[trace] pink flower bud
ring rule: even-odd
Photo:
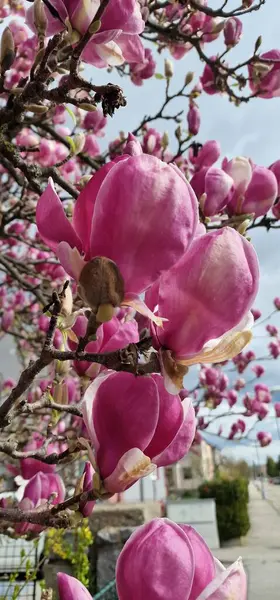
[[[272,206],[277,196],[277,183],[275,175],[268,169],[256,166],[252,167],[248,159],[242,157],[238,157],[228,162],[224,165],[224,169],[232,178],[234,182],[234,186],[235,190],[228,206],[228,211],[230,215],[235,214],[247,214],[254,213],[255,217],[264,215]]]
[[[59,600],[92,600],[92,597],[83,584],[75,578],[65,573],[59,572],[57,575],[57,581],[59,597]]]
[[[251,312],[253,316],[255,321],[259,319],[260,318],[262,314],[260,310],[259,309],[255,309],[253,308],[252,307]]]
[[[276,326],[269,324],[267,326],[266,324],[266,329],[270,336],[271,335],[273,337],[277,337],[278,333],[278,328]]]
[[[252,371],[255,373],[258,378],[262,376],[265,372],[265,370],[263,366],[261,365],[256,365],[252,367]]]
[[[117,593],[120,600],[132,599],[137,600],[149,600],[173,598],[177,600],[195,600],[201,598],[227,598],[229,589],[233,598],[240,600],[246,600],[247,594],[246,575],[240,559],[226,570],[214,557],[203,539],[195,529],[188,525],[178,525],[168,519],[159,518],[139,527],[130,537],[118,558],[116,569]]]
[[[219,93],[219,90],[216,85],[215,80],[214,71],[211,67],[210,65],[206,64],[203,71],[201,78],[200,76],[200,81],[203,88],[204,92],[210,95],[213,95]],[[213,56],[209,58],[215,63],[216,57],[217,56]]]
[[[197,135],[199,131],[201,118],[200,120],[200,113],[198,107],[193,103],[191,103],[190,106],[189,110],[187,114],[187,119],[189,131],[189,133],[193,135]]]
[[[5,311],[2,317],[2,327],[4,331],[8,331],[10,329],[14,322],[14,319],[15,315],[14,310],[10,309],[9,309]]]
[[[261,431],[257,433],[257,438],[262,448],[268,445],[272,442],[272,437],[271,433]]]
[[[280,402],[276,402],[274,405],[275,413],[277,418],[279,418],[280,416]]]
[[[279,342],[273,341],[268,346],[271,356],[275,359],[277,359],[280,354],[280,346]]]
[[[235,405],[238,399],[238,395],[236,391],[237,390],[231,389],[233,390],[229,390],[227,394],[227,398],[229,406],[231,407]]]
[[[224,27],[224,38],[226,46],[231,47],[237,45],[240,40],[242,33],[243,25],[241,20],[236,17],[232,17],[228,19],[227,20]]]
[[[90,492],[93,488],[93,480],[94,470],[90,462],[86,462],[82,479],[82,492]],[[91,501],[80,501],[79,508],[80,512],[82,513],[85,518],[91,515],[95,505],[95,500]]]
[[[234,182],[230,176],[226,174],[223,170],[215,167],[209,167],[211,168],[204,167],[199,170],[193,177],[190,182],[190,183],[198,198],[202,211],[205,216],[212,216],[220,213],[226,206],[231,199]]]
[[[250,87],[253,93],[258,93],[258,97],[267,99],[280,96],[280,79],[279,75],[280,67],[280,50],[276,49],[273,49],[260,55],[261,62],[255,61],[251,62],[248,66],[249,79]]]
[[[276,203],[272,206],[272,212],[274,217],[278,220],[280,219],[280,198],[279,198]]]
[[[278,160],[274,162],[269,168],[274,174],[276,178],[278,185],[278,191],[277,196],[280,196],[280,160]]]
[[[273,303],[274,301],[275,308],[278,310],[280,310],[280,297],[275,297]]]
[[[82,404],[83,415],[89,436],[95,452],[98,469],[105,489],[112,494],[123,491],[140,478],[150,473],[158,466],[165,466],[179,460],[189,449],[193,440],[195,429],[195,421],[194,412],[190,399],[183,401],[177,396],[171,396],[164,388],[163,378],[159,375],[154,374],[149,377],[136,378],[131,374],[123,372],[108,372],[103,375],[99,375],[87,389]],[[116,394],[119,400],[116,404]]]
[[[220,146],[218,142],[214,140],[210,140],[205,143],[202,148],[198,151],[198,155],[196,156],[193,154],[193,150],[190,154],[190,158],[191,162],[195,165],[197,171],[198,170],[204,167],[210,167],[218,160],[220,156],[221,150]]]

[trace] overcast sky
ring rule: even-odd
[[[202,143],[210,139],[217,139],[221,144],[223,155],[230,158],[237,155],[249,156],[259,165],[268,166],[280,157],[280,145],[279,141],[280,131],[279,119],[280,115],[280,98],[268,100],[256,99],[237,108],[228,102],[227,97],[202,95],[198,102],[201,110],[202,120],[198,141]],[[108,125],[106,140],[116,137],[121,129],[127,132],[137,127],[144,114],[150,115],[156,113],[160,106],[160,101],[163,96],[164,82],[153,79],[149,80],[140,88],[131,84],[128,78],[121,78],[115,73],[108,74],[105,70],[90,69],[91,80],[96,84],[110,81],[119,83],[124,89],[128,103],[127,108],[119,110]],[[280,18],[279,0],[266,0],[265,6],[260,10],[244,18],[244,31],[242,41],[229,55],[231,64],[242,62],[252,53],[256,39],[261,33],[263,40],[261,51],[266,51],[273,48],[280,48],[280,38],[279,34]],[[258,253],[261,269],[260,289],[256,304],[265,315],[272,311],[272,298],[280,295],[280,231],[266,233],[262,230],[255,230],[252,234],[252,239]],[[171,89],[177,90],[182,83],[187,72],[194,71],[196,78],[200,76],[203,67],[193,51],[179,61],[174,61],[175,72]],[[6,343],[1,342],[0,349],[1,370],[6,376],[11,376],[15,373],[16,363],[14,356],[7,349]],[[262,380],[270,386],[280,385],[279,361],[264,362],[267,370]],[[275,424],[270,420],[261,424],[262,429],[269,428],[277,440],[267,449],[261,450],[262,458],[267,454],[280,454],[280,444]],[[264,335],[264,327],[259,326],[255,331],[257,337],[251,345],[259,357],[267,353],[263,345],[267,340],[259,336]],[[250,460],[254,460],[255,450],[243,447],[233,448],[234,456],[245,456]],[[204,46],[210,56],[221,48],[220,41]],[[154,125],[161,131],[170,130],[168,122],[157,121]],[[188,106],[181,101],[174,103],[174,111],[184,109],[187,113]],[[163,72],[163,61],[166,54],[162,54],[158,59],[158,72]],[[236,0],[229,0],[228,9],[235,8],[238,4]],[[280,327],[280,313],[272,321]],[[209,6],[214,7],[221,3],[209,0]],[[188,388],[193,377],[185,383]]]

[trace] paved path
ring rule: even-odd
[[[223,548],[216,552],[217,557],[227,566],[241,555],[248,575],[249,585],[248,600],[280,600],[280,511],[276,511],[270,501],[262,499],[260,492],[253,483],[250,486],[250,503],[249,507],[251,524],[251,528],[249,534],[243,541],[242,546]]]

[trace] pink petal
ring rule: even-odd
[[[62,266],[66,272],[70,276],[77,281],[79,280],[80,274],[86,262],[83,260],[76,247],[72,248],[67,242],[62,241],[58,245],[56,249],[56,254]]]
[[[273,172],[263,167],[255,167],[253,171],[252,178],[246,191],[244,200],[242,204],[242,213],[254,213],[256,217],[263,215],[271,208],[277,196],[278,190],[278,186],[276,178]]]
[[[137,343],[139,340],[139,336],[138,327],[136,321],[134,320],[122,323],[116,318],[114,318],[118,323],[115,331],[108,340],[107,343],[103,343],[101,352],[111,352],[125,347],[131,343]],[[108,324],[112,322],[113,318]],[[107,329],[103,326],[105,331]]]
[[[140,10],[136,12],[136,4],[135,0],[114,0],[114,2],[109,2],[102,16],[101,23],[102,21],[102,31],[113,29],[120,29],[124,30],[126,24],[130,24],[130,30],[133,23],[134,23],[134,30],[128,32],[133,33],[142,33],[144,26],[141,16]]]
[[[52,179],[50,178],[47,188],[39,199],[36,210],[36,222],[39,233],[45,244],[51,248],[55,252],[59,243],[63,241],[67,242],[72,248],[76,247],[80,252],[82,249],[82,244],[71,224],[64,212],[62,204],[54,188]]]
[[[198,596],[211,581],[215,578],[216,570],[214,558],[210,550],[204,540],[194,528],[188,525],[180,524],[180,525],[187,537],[191,545],[194,556],[195,569],[192,589],[188,600],[197,600]]]
[[[162,376],[155,373],[152,377],[157,386],[160,402],[160,406],[159,417],[157,425],[152,441],[145,450],[145,454],[151,458],[158,455],[166,449],[172,442],[175,438],[182,425],[184,417],[183,409],[181,400],[178,395],[176,396],[171,396],[165,389]]]
[[[93,176],[81,192],[75,202],[73,214],[73,226],[77,234],[82,241],[87,254],[89,250],[90,238],[92,219],[96,198],[100,188],[109,171],[113,168],[116,162],[112,161],[100,168]]]
[[[91,595],[82,583],[75,578],[65,573],[59,572],[57,575],[57,580],[59,595],[59,600],[93,600]]]
[[[116,570],[117,589],[119,600],[166,600],[188,600],[192,585],[194,573],[194,557],[191,545],[187,537],[179,526],[167,519],[153,519],[152,521],[138,528],[130,537],[118,558]]]
[[[238,559],[232,566],[225,570],[220,572],[217,576],[205,589],[196,600],[247,600],[247,580],[241,559]]]
[[[138,35],[130,35],[124,33],[117,38],[117,43],[120,47],[125,60],[130,63],[143,63],[145,59],[145,52],[144,47],[140,38]]]
[[[152,378],[146,377],[137,378],[130,373],[121,372],[117,373],[111,373],[103,378],[99,384],[100,375],[86,391],[82,405],[87,428],[94,444],[98,439],[97,463],[103,479],[107,477],[115,468],[121,457],[132,448],[138,448],[144,451],[149,444],[154,434],[157,425],[159,414],[159,400],[157,388]]]
[[[170,349],[176,354],[176,358],[186,358],[199,352],[207,341],[221,336],[240,322],[252,305],[258,289],[259,276],[258,261],[253,246],[232,228],[225,227],[221,230],[209,233],[194,240],[190,249],[176,265],[167,273],[162,275],[160,282],[159,299],[159,313],[168,319],[162,329],[157,328],[157,336],[162,345]]]
[[[181,403],[184,411],[184,420],[177,434],[168,447],[160,454],[152,459],[158,466],[166,466],[175,463],[186,455],[190,448],[194,439],[196,428],[196,423],[195,414],[191,399],[187,398]]]
[[[150,458],[137,448],[132,448],[123,455],[118,462],[113,472],[103,480],[103,485],[106,491],[112,493],[118,493],[124,491],[133,485],[137,480],[150,474],[158,468],[151,462]]]
[[[187,248],[194,234],[197,223],[197,201],[190,187],[173,168],[155,157],[144,155],[134,156],[114,166],[108,174],[97,196],[91,234],[91,256],[107,256],[116,262],[125,280],[126,292],[141,293],[157,279],[162,271],[169,269],[179,258]]]

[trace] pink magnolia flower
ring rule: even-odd
[[[201,119],[200,116],[199,108],[192,102],[190,105],[189,110],[187,114],[187,121],[188,125],[189,133],[193,135],[197,135],[199,131]]]
[[[158,467],[169,465],[183,457],[190,448],[195,432],[195,420],[194,411],[190,398],[182,402],[179,396],[171,396],[165,390],[162,377],[156,374],[148,377],[135,378],[131,373],[109,371],[105,374],[99,375],[87,389],[82,402],[82,410],[88,434],[95,453],[96,468],[99,473],[105,490],[111,493],[122,492],[140,478],[150,473]]]
[[[85,61],[98,67],[121,65],[124,61],[140,63],[144,58],[144,49],[138,34],[142,33],[145,24],[142,18],[139,3],[135,0],[115,0],[107,5],[101,17],[101,25],[97,33],[93,34],[82,55]],[[47,35],[52,35],[64,29],[69,21],[73,30],[72,35],[72,41],[74,45],[88,29],[100,5],[100,0],[90,0],[86,3],[82,0],[56,0],[54,6],[57,16],[53,15],[45,4],[45,11],[48,21]],[[34,31],[34,6],[27,10],[27,22]]]
[[[271,433],[261,431],[257,433],[257,438],[262,448],[268,445],[272,442],[272,437]]]
[[[204,540],[195,529],[188,525],[178,525],[166,518],[157,518],[137,528],[126,543],[117,561],[116,570],[117,589],[119,600],[156,600],[187,600],[230,600],[247,600],[247,588],[246,575],[240,559],[227,569],[214,557]]]
[[[27,511],[47,503],[51,498],[51,504],[56,505],[64,500],[65,492],[64,483],[58,474],[37,472],[37,474],[32,477],[25,487],[23,497],[19,504],[19,508],[24,511]],[[39,532],[44,528],[39,525],[31,524],[27,522],[23,522],[16,525],[15,529],[18,534],[22,535],[30,531]]]
[[[269,409],[266,404],[257,399],[255,399],[251,401],[250,408],[251,412],[258,415],[259,420],[263,420],[267,415],[269,413]]]
[[[274,217],[278,220],[280,219],[280,197],[272,207],[272,212]],[[279,191],[278,192],[279,194]]]
[[[214,71],[209,64],[206,64],[203,71],[201,78],[200,76],[200,81],[203,88],[204,92],[210,95],[214,95],[215,94],[220,93],[219,90],[216,85]],[[214,64],[216,60],[216,55],[209,58]]]
[[[263,383],[259,383],[254,386],[254,389],[257,400],[261,402],[268,403],[270,403],[272,399],[270,390],[269,389],[267,385]]]
[[[253,319],[247,315],[257,293],[259,277],[258,260],[251,244],[231,228],[226,227],[220,230],[195,238],[189,250],[167,274],[163,274],[159,280],[146,294],[146,302],[151,309],[157,308],[157,315],[168,319],[161,328],[154,326],[152,331],[155,347],[167,349],[176,363],[187,366],[198,363],[217,363],[233,357],[251,340],[251,328]],[[163,366],[167,354],[163,350]]]
[[[93,480],[94,470],[90,462],[86,462],[83,474],[81,479],[79,483],[79,487],[76,491],[77,493],[84,492],[90,492],[93,488]],[[81,500],[79,506],[79,510],[85,518],[91,515],[95,505],[95,500],[90,501]]]
[[[192,147],[189,153],[189,158],[192,164],[195,165],[195,170],[198,170],[204,167],[211,167],[219,158],[221,153],[221,149],[219,143],[214,140],[210,140],[206,142],[198,152],[197,157],[194,153]]]
[[[273,49],[260,55],[259,60],[255,61],[248,65],[249,81],[250,87],[253,93],[257,93],[259,97],[267,99],[280,96],[280,50],[276,49]]]
[[[87,134],[85,141],[85,143],[83,149],[83,153],[87,154],[93,158],[99,155],[100,153],[100,148],[98,143],[94,134]]]
[[[20,459],[20,466],[21,474],[24,479],[30,479],[34,476],[39,472],[44,473],[52,473],[55,471],[56,465],[47,464],[33,458]],[[24,447],[24,452],[28,452],[35,451],[39,450],[43,445],[45,438],[38,433],[34,433],[32,437]],[[47,447],[46,454],[48,455],[54,452],[59,451],[57,445],[49,444]]]
[[[266,329],[270,336],[275,337],[277,337],[278,333],[278,328],[275,326],[271,324],[267,324],[269,325],[266,325]]]
[[[276,178],[278,185],[278,191],[277,196],[280,196],[280,160],[278,160],[274,162],[269,168],[274,174]]]
[[[268,346],[270,353],[274,359],[277,359],[280,354],[280,343],[277,341],[272,341],[274,342],[270,342],[270,343]]]
[[[123,348],[130,343],[137,343],[139,340],[139,335],[137,322],[133,319],[122,322],[115,315],[110,321],[102,324],[98,329],[96,333],[96,341],[89,342],[85,348],[85,352],[100,353],[105,353],[114,351]],[[79,337],[85,337],[88,320],[83,316],[78,316],[72,330],[74,337],[72,334],[68,341],[69,346],[72,350],[76,349]],[[75,360],[73,365],[77,373],[81,376],[85,375],[92,378],[96,376],[102,367],[97,364],[91,364],[86,361],[81,361]]]
[[[235,405],[238,399],[238,395],[236,390],[234,389],[232,389],[227,392],[227,398],[229,406],[232,407]]]
[[[75,578],[65,573],[59,572],[57,575],[57,581],[59,597],[59,600],[93,600],[91,595],[82,583]]]
[[[279,297],[275,297],[273,303],[274,301],[274,305],[277,310],[280,310],[280,299]]]
[[[152,77],[156,70],[156,62],[154,59],[151,49],[145,48],[144,52],[144,56],[142,61],[138,63],[130,63],[130,74],[131,80],[135,85],[139,86],[143,85],[143,81]]]
[[[221,212],[227,205],[231,198],[234,184],[233,179],[221,169],[212,166],[208,168],[204,167],[194,174],[190,182],[192,187],[195,192],[200,204],[201,210],[205,216],[212,216]]]
[[[239,391],[245,387],[246,383],[246,381],[242,378],[238,378],[240,379],[237,379],[234,385],[234,389],[238,391]]]
[[[251,311],[254,318],[254,321],[258,320],[261,316],[262,314],[260,310],[258,309],[252,308]]]
[[[275,413],[277,418],[279,418],[280,416],[280,402],[276,402],[274,405]]]
[[[224,39],[226,46],[231,47],[232,47],[238,44],[241,38],[242,34],[243,25],[241,20],[236,17],[232,17],[228,19],[227,20],[224,27]]]
[[[91,130],[96,136],[100,137],[104,137],[105,133],[104,132],[104,128],[106,127],[107,123],[107,118],[103,116],[103,112],[101,110],[97,109],[96,111],[90,112],[87,113],[84,119],[83,125],[86,130]]]
[[[155,129],[154,128],[150,128],[148,129],[147,129],[145,134],[143,138],[142,148],[144,153],[160,157],[162,150],[162,134]]]
[[[262,376],[265,372],[265,368],[261,365],[256,365],[252,367],[252,370],[258,378]]]
[[[236,214],[254,213],[255,217],[264,215],[272,206],[277,196],[277,181],[275,175],[268,169],[264,167],[252,166],[249,160],[243,157],[238,157],[229,161],[223,160],[223,169],[232,177],[234,184],[234,192],[230,201],[227,206],[228,213],[231,215]]]
[[[100,261],[108,259],[115,262],[119,273],[118,278],[120,289],[116,288],[115,299],[102,301],[116,307],[120,301],[133,306],[140,310],[141,301],[136,297],[157,280],[161,273],[173,266],[187,249],[195,233],[198,220],[197,198],[177,167],[166,164],[154,156],[139,154],[134,156],[125,155],[103,166],[91,179],[82,191],[75,203],[72,223],[66,218],[61,201],[55,191],[52,180],[38,202],[36,214],[37,225],[41,238],[56,254],[66,272],[80,283],[79,290],[85,302],[93,308],[90,296],[94,286],[91,282],[92,273],[90,260]],[[140,152],[138,143],[134,141],[135,148]],[[89,291],[84,288],[86,283]]]

